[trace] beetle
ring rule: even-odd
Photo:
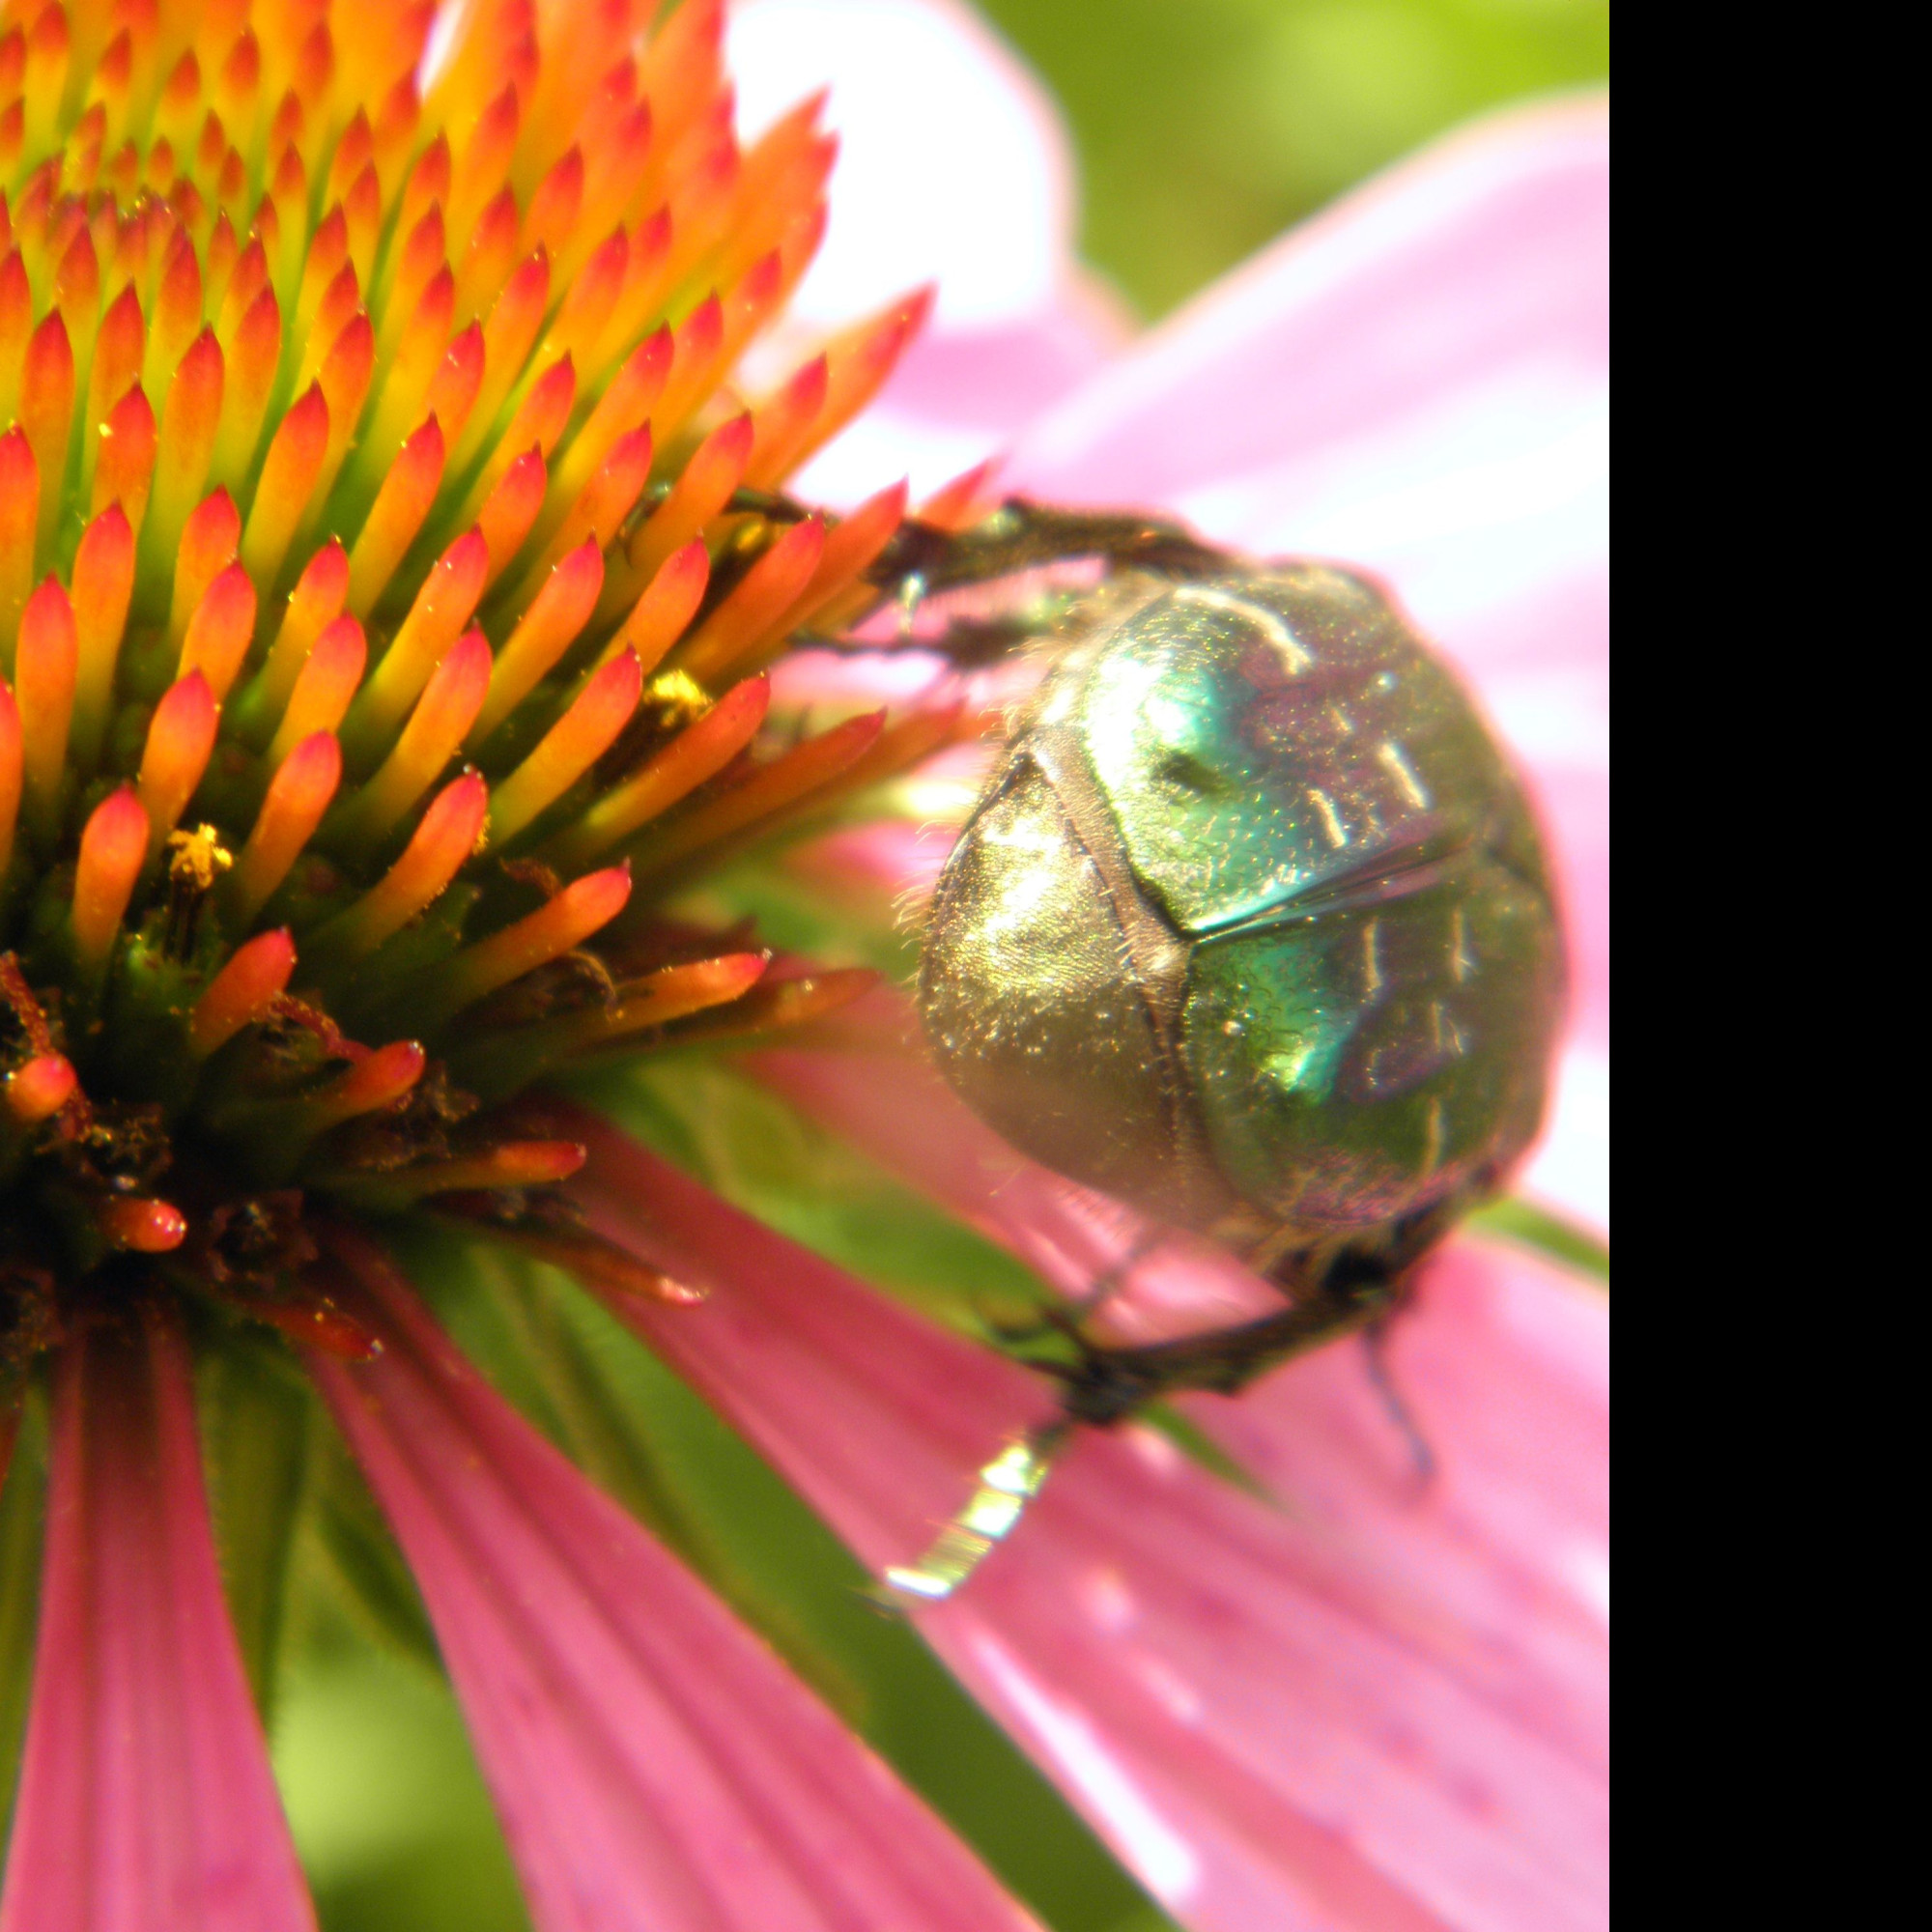
[[[1015,499],[959,534],[908,524],[872,581],[909,611],[938,592],[1089,556],[1107,567],[1100,586],[1083,591],[937,881],[925,920],[916,999],[935,1065],[970,1107],[1025,1154],[1148,1215],[1224,1243],[1282,1292],[1282,1310],[1241,1326],[1141,1347],[1102,1347],[1065,1312],[1050,1317],[1073,1359],[1040,1363],[1063,1381],[1063,1421],[1007,1449],[981,1472],[979,1492],[920,1566],[888,1577],[901,1594],[947,1596],[1016,1520],[1071,1424],[1114,1424],[1180,1389],[1234,1391],[1282,1358],[1388,1317],[1421,1258],[1464,1213],[1499,1189],[1540,1128],[1564,999],[1560,918],[1524,788],[1468,696],[1384,590],[1364,576],[1322,560],[1243,560],[1157,520],[1075,513]],[[943,630],[938,645],[968,664],[1037,640],[1051,604]]]

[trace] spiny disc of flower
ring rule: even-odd
[[[741,151],[719,61],[722,0],[688,0],[654,29],[647,0],[611,0],[586,31],[546,45],[532,0],[478,0],[432,51],[430,5],[362,12],[340,33],[322,0],[34,0],[0,6],[0,1278],[93,1294],[141,1268],[226,1284],[236,1303],[310,1338],[342,1328],[325,1309],[288,1310],[272,1239],[210,1260],[239,1202],[327,1197],[381,1206],[538,1186],[569,1169],[575,1150],[516,1135],[442,1072],[447,1061],[494,1106],[547,1070],[733,1009],[751,1026],[821,1009],[853,988],[836,976],[759,999],[760,954],[666,962],[653,905],[715,857],[927,750],[948,721],[856,719],[779,751],[765,740],[766,668],[799,629],[852,611],[905,502],[890,490],[842,522],[758,506],[874,393],[925,311],[917,296],[832,342],[765,399],[746,405],[731,377],[817,248],[833,148],[810,100]],[[34,1346],[61,1310],[0,1306],[0,1357]]]

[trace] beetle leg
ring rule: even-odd
[[[1035,1320],[1024,1323],[986,1324],[997,1341],[1020,1348],[1055,1334],[1073,1344],[1084,1363],[1110,1352],[1094,1345],[1084,1334],[1082,1324],[1095,1316],[1122,1288],[1138,1264],[1160,1246],[1163,1236],[1156,1231],[1143,1227],[1133,1235],[1125,1248],[1094,1278],[1081,1294],[1065,1304],[1043,1304]],[[1082,1370],[1063,1364],[1031,1361],[1028,1365],[1064,1378],[1078,1378]]]
[[[1091,1284],[1075,1304],[1083,1319],[1094,1316],[1125,1284],[1126,1280],[1139,1264],[1162,1244],[1158,1233],[1143,1228],[1135,1234],[1124,1250]]]
[[[723,514],[748,513],[756,515],[769,523],[790,526],[823,513],[781,491],[758,489],[740,485],[727,499]]]
[[[1133,568],[1180,579],[1218,573],[1228,568],[1228,554],[1200,542],[1179,526],[1141,515],[1065,510],[1013,497],[977,525],[953,532],[908,518],[867,573],[868,581],[887,595],[896,595],[902,582],[917,575],[928,594],[991,582],[1045,566],[1095,557],[1116,568]]]
[[[1066,1438],[1070,1425],[1061,1420],[1033,1430],[1009,1443],[979,1472],[979,1485],[960,1513],[946,1524],[923,1556],[915,1565],[888,1567],[871,1596],[883,1607],[902,1611],[915,1602],[940,1602],[952,1596],[1012,1531],[1050,1472],[1054,1457]]]
[[[1439,1470],[1436,1457],[1392,1374],[1388,1353],[1388,1341],[1391,1325],[1404,1304],[1398,1301],[1373,1318],[1361,1330],[1368,1377],[1380,1401],[1388,1420],[1403,1438],[1409,1452],[1418,1492],[1429,1489]]]

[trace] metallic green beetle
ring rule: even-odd
[[[1129,566],[1087,605],[1085,630],[1060,653],[1021,717],[937,884],[924,937],[918,999],[937,1065],[970,1106],[1026,1153],[1162,1221],[1205,1233],[1237,1251],[1283,1289],[1284,1311],[1248,1328],[1143,1349],[1085,1350],[1066,1397],[1074,1418],[1106,1422],[1168,1388],[1238,1386],[1262,1366],[1384,1312],[1415,1260],[1468,1208],[1497,1189],[1539,1128],[1562,999],[1561,933],[1534,822],[1520,783],[1462,688],[1377,586],[1325,562],[1240,563],[1159,524],[1079,518],[1016,502],[991,529],[928,560],[921,584],[1085,549]]]
[[[1322,561],[1246,562],[1213,551],[1174,526],[1132,517],[1085,516],[1015,500],[963,534],[907,526],[873,576],[911,610],[929,594],[1086,556],[1115,575],[1068,606],[1048,595],[1011,616],[949,625],[936,641],[967,664],[1040,640],[1062,614],[1048,668],[939,878],[925,926],[917,1000],[939,1069],[979,1115],[1033,1158],[1145,1212],[1226,1243],[1282,1291],[1282,1310],[1247,1324],[1139,1348],[1098,1345],[1072,1311],[1048,1316],[1074,1358],[1038,1362],[1064,1380],[1062,1418],[1003,1448],[967,1504],[918,1565],[886,1573],[889,1601],[948,1597],[1012,1528],[1072,1426],[1115,1423],[1178,1389],[1235,1390],[1282,1357],[1376,1321],[1398,1305],[1413,1264],[1463,1214],[1500,1187],[1541,1125],[1564,994],[1561,930],[1537,830],[1520,784],[1463,690],[1378,586]],[[1383,1390],[1426,1470],[1429,1456],[1387,1381]]]

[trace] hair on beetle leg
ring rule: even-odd
[[[894,897],[891,904],[893,925],[895,930],[915,941],[923,940],[929,922],[933,900],[934,880],[912,883],[901,889]]]

